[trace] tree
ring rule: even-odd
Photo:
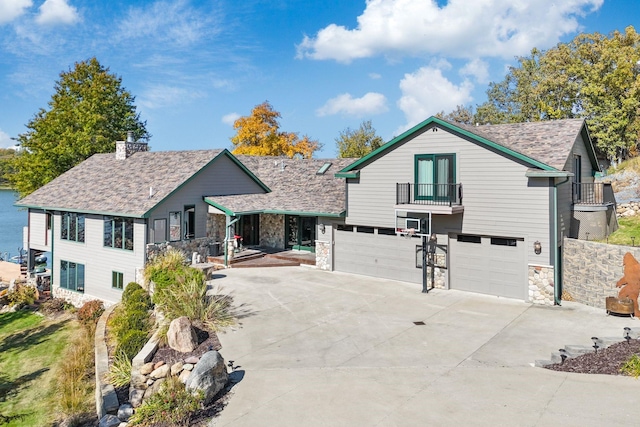
[[[76,63],[73,69],[60,74],[60,78],[55,85],[55,92],[48,104],[49,110],[40,109],[26,126],[29,131],[19,135],[18,140],[22,148],[16,158],[11,162],[14,172],[10,177],[11,185],[24,197],[94,154],[98,153],[115,152],[115,140],[124,140],[127,131],[132,131],[137,139],[148,140],[150,136],[146,129],[146,122],[141,121],[133,103],[135,98],[121,86],[122,79],[111,73],[94,58]]]
[[[357,130],[353,130],[348,127],[343,131],[340,132],[339,137],[335,139],[338,150],[338,157],[343,158],[357,158],[362,157],[375,150],[384,144],[384,140],[379,136],[377,136],[370,120],[362,122]]]
[[[491,83],[487,92],[488,101],[477,107],[475,121],[481,123],[502,123],[546,120],[581,117],[587,120],[591,135],[599,151],[611,158],[622,158],[637,150],[640,139],[640,35],[630,25],[623,33],[616,31],[608,37],[599,33],[581,34],[568,43],[562,43],[544,53],[534,48],[529,57],[518,58],[518,66],[511,67],[503,82]]]
[[[447,114],[442,111],[436,114],[436,117],[452,122],[464,124],[474,124],[474,119],[473,106],[466,107],[462,105],[457,105],[455,110]]]
[[[10,176],[12,171],[10,162],[15,158],[16,152],[15,150],[7,148],[0,148],[0,188],[9,185],[8,177]]]
[[[314,152],[320,148],[320,144],[306,136],[299,138],[297,133],[284,132],[279,130],[280,126],[278,120],[281,116],[280,112],[275,111],[269,101],[265,102],[254,107],[250,115],[241,117],[235,121],[233,126],[238,132],[230,139],[235,147],[232,153],[236,154],[270,156],[286,156],[290,158],[298,156],[304,158],[311,158]]]

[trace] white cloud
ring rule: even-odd
[[[152,40],[154,44],[160,43],[164,45],[168,44],[183,47],[199,42],[209,34],[218,32],[213,16],[219,15],[208,11],[204,12],[194,9],[184,0],[155,1],[150,5],[130,8],[128,14],[119,25],[118,34],[121,39],[147,39]]]
[[[0,148],[10,148],[15,146],[16,142],[11,139],[9,135],[0,129]]]
[[[233,126],[234,122],[239,118],[241,117],[240,114],[236,113],[237,112],[233,112],[223,116],[221,121],[226,124],[230,126]]]
[[[538,0],[534,1],[516,0],[450,0],[441,8],[435,0],[368,0],[363,14],[357,17],[357,26],[353,30],[332,23],[312,37],[305,36],[297,48],[297,58],[330,59],[347,63],[355,59],[384,55],[440,55],[463,58],[494,57],[511,58],[515,55],[526,55],[534,45],[542,49],[558,42],[560,37],[579,30],[577,18],[601,8],[604,0]]]
[[[359,98],[354,98],[348,93],[342,94],[328,100],[323,106],[316,110],[316,114],[320,117],[330,115],[341,114],[359,117],[376,114],[388,111],[386,103],[386,97],[379,93],[370,92]]]
[[[26,9],[30,8],[34,3],[30,0],[0,0],[0,24],[8,23],[19,17],[25,13]]]
[[[396,131],[397,135],[431,116],[441,111],[450,112],[458,105],[467,105],[472,99],[471,93],[474,87],[467,79],[458,85],[453,83],[443,75],[440,69],[429,66],[420,68],[414,73],[406,74],[400,82],[400,88],[403,95],[398,101],[397,105],[404,113],[407,121],[406,125]]]
[[[465,76],[470,76],[474,77],[476,82],[480,84],[485,84],[489,82],[489,66],[487,62],[479,59],[473,59],[473,60],[464,65],[460,70],[460,75]]]
[[[193,91],[183,88],[164,85],[156,85],[144,91],[144,92],[138,99],[139,105],[146,108],[155,109],[184,104],[194,99],[200,98],[204,96],[200,91]]]
[[[380,74],[376,73],[369,73],[369,78],[373,80],[376,80],[381,78],[382,76]]]
[[[76,22],[80,19],[77,8],[68,4],[67,0],[47,0],[39,7],[40,13],[36,18],[36,22],[41,25],[64,24],[72,24]]]

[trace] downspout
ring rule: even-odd
[[[560,285],[559,262],[558,235],[558,186],[564,184],[569,181],[570,177],[566,177],[564,181],[558,183],[554,181],[553,189],[554,193],[553,197],[554,203],[554,219],[553,223],[554,227],[553,241],[554,253],[554,304],[560,306],[561,304]]]

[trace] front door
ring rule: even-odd
[[[259,214],[243,215],[239,221],[240,227],[240,234],[243,240],[243,246],[257,246],[260,244],[259,221]]]
[[[286,228],[285,232],[286,240],[286,246],[288,249],[303,250],[315,252],[316,224],[316,217],[306,217],[290,215],[287,215],[285,221]]]

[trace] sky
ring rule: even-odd
[[[122,80],[122,84],[135,98],[135,105],[152,136],[149,143],[153,151],[220,148],[232,148],[233,120],[249,114],[254,106],[268,100],[281,115],[280,130],[306,135],[323,145],[314,157],[329,158],[337,156],[335,139],[348,128],[356,130],[363,121],[368,119],[385,142],[440,111],[451,112],[457,105],[476,106],[485,101],[488,83],[501,81],[515,57],[528,55],[532,48],[548,49],[583,32],[608,34],[631,25],[640,32],[640,0],[625,0],[206,0],[108,0],[0,0],[0,148],[13,146],[16,138],[40,109],[46,110],[61,72],[73,69],[75,63],[94,57]]]

